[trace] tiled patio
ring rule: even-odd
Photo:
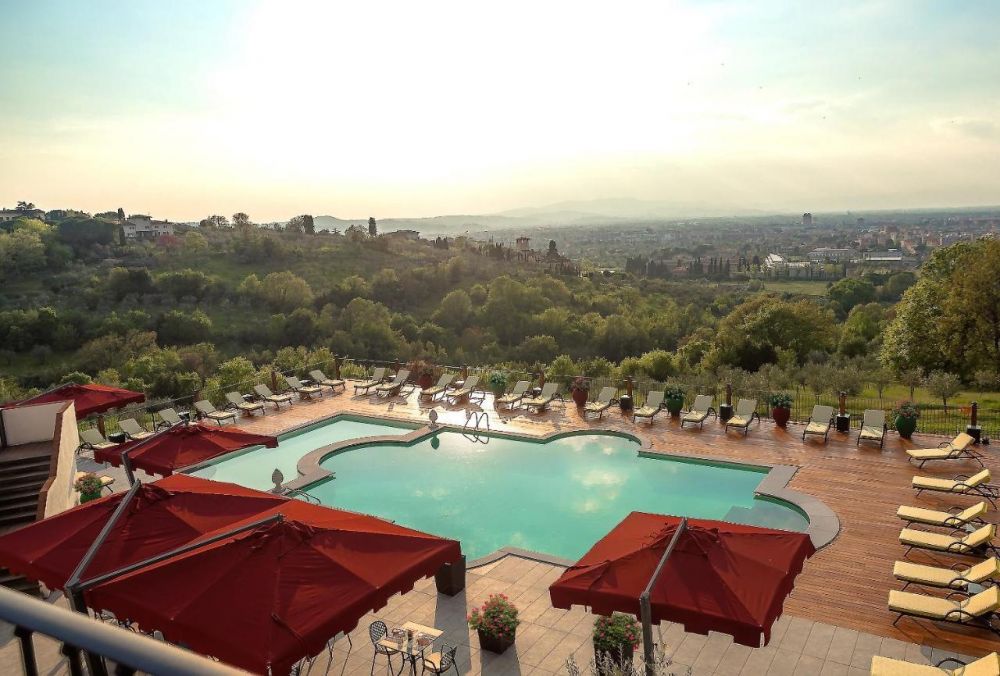
[[[900,503],[936,508],[973,502],[967,498],[915,497],[908,480],[917,470],[907,463],[903,448],[936,445],[943,438],[920,435],[911,443],[889,434],[884,450],[873,446],[857,448],[853,439],[832,433],[829,442],[800,440],[800,427],[778,428],[767,422],[752,427],[748,437],[726,432],[711,419],[703,429],[681,429],[664,413],[652,427],[632,422],[613,410],[601,420],[584,420],[574,406],[557,404],[543,415],[526,414],[523,410],[497,415],[489,399],[481,407],[490,413],[493,430],[542,436],[554,432],[598,427],[632,432],[655,451],[764,464],[798,466],[789,488],[822,499],[840,518],[841,530],[837,538],[808,561],[766,648],[751,649],[735,645],[724,635],[687,635],[679,626],[661,626],[660,638],[677,665],[691,666],[694,674],[866,674],[872,655],[881,654],[928,664],[958,652],[977,656],[997,648],[996,638],[981,630],[906,621],[895,629],[886,606],[888,590],[901,587],[891,576],[892,563],[904,553],[896,538],[901,526],[894,512]],[[407,595],[395,598],[377,615],[391,624],[411,620],[445,629],[443,640],[460,645],[461,672],[498,674],[565,673],[564,661],[572,653],[583,666],[593,657],[588,635],[594,617],[580,609],[564,612],[550,607],[545,589],[562,571],[556,566],[510,555],[492,564],[470,570],[466,592],[452,599],[437,595],[428,580]],[[243,429],[276,434],[341,412],[426,423],[430,407],[438,411],[440,423],[462,426],[466,419],[467,407],[417,402],[416,394],[387,401],[369,397],[352,397],[349,392],[240,422]],[[467,608],[482,603],[490,592],[505,592],[523,609],[516,647],[503,656],[482,655],[464,623]],[[348,654],[346,641],[337,643],[337,656],[332,666],[321,660],[312,668],[314,673],[359,674],[372,667],[366,617],[354,635],[354,648]],[[919,473],[950,477],[979,467],[968,463],[936,463]],[[912,561],[949,565],[958,559],[913,554]],[[2,661],[17,655],[16,644],[8,642],[0,651]],[[992,455],[986,462],[997,475],[1000,465]],[[126,485],[118,469],[105,472],[119,477],[117,486]]]

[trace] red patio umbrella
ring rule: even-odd
[[[331,636],[352,630],[365,613],[382,607],[393,594],[410,590],[417,579],[432,575],[444,564],[459,560],[461,555],[459,542],[425,534],[372,517],[291,500],[271,512],[285,519],[214,542],[95,585],[83,592],[89,608],[112,610],[117,616],[130,618],[145,630],[159,629],[168,640],[257,673],[286,674],[298,660],[321,652]]]
[[[199,463],[227,453],[260,444],[274,449],[279,443],[276,437],[251,433],[234,427],[221,428],[216,426],[210,427],[201,423],[177,424],[146,439],[130,441],[116,447],[94,450],[94,460],[117,466],[122,464],[122,452],[128,451],[129,461],[133,467],[142,469],[148,473],[168,476],[178,469]]]
[[[16,403],[17,406],[71,400],[75,402],[76,416],[81,419],[95,413],[101,413],[133,403],[140,403],[145,401],[145,394],[138,392],[97,384],[83,384],[69,383],[28,399]]]
[[[86,577],[93,577],[177,548],[216,530],[250,518],[286,503],[287,498],[234,485],[187,476],[181,474],[140,486],[116,526],[110,533],[86,571]],[[0,536],[0,566],[42,582],[51,589],[62,589],[81,560],[127,493],[117,493],[90,502]]]
[[[756,648],[769,640],[771,626],[781,613],[783,603],[804,563],[816,550],[806,534],[708,520],[688,519],[684,530],[679,517],[632,512],[549,587],[553,607],[568,609],[574,604],[590,606],[595,613],[605,615],[618,611],[640,615],[640,598],[676,532],[683,530],[649,595],[653,622],[666,621],[682,623],[687,631],[705,634],[711,630],[733,635],[735,642]]]

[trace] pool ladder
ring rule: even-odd
[[[463,427],[463,434],[477,442],[485,444],[489,442],[489,438],[481,435],[482,430],[491,431],[489,416],[486,411],[468,411],[466,421]]]

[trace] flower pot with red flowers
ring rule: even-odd
[[[74,488],[79,494],[79,499],[80,505],[95,499],[100,499],[103,486],[101,479],[96,474],[88,473],[83,475],[75,481]]]
[[[674,385],[670,385],[665,388],[664,393],[664,407],[668,410],[672,417],[678,417],[684,405],[684,401],[685,391],[681,387]]]
[[[578,375],[573,381],[570,388],[572,397],[577,407],[585,407],[589,397],[590,383],[588,379]]]
[[[901,438],[910,439],[917,426],[917,421],[920,416],[920,410],[911,402],[907,401],[900,404],[894,412],[894,426]]]
[[[510,601],[506,595],[493,593],[481,607],[475,608],[471,611],[467,618],[470,628],[477,630],[481,649],[489,651],[497,654],[501,654],[514,644],[517,626],[520,622],[517,609]]]
[[[790,419],[792,405],[793,401],[791,396],[786,393],[777,393],[770,396],[769,401],[771,408],[771,416],[775,423],[780,427],[785,427]]]
[[[416,377],[416,384],[421,389],[428,389],[433,385],[437,377],[437,369],[430,363],[423,361],[418,361],[415,365],[414,370]]]
[[[601,616],[595,621],[593,635],[596,671],[599,676],[609,676],[613,674],[630,674],[634,651],[639,646],[640,624],[633,616],[616,612],[609,617]]]

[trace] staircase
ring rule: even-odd
[[[22,451],[20,447],[0,451],[0,533],[4,533],[36,520],[41,489],[49,475],[51,459],[49,445],[45,443],[42,448]],[[0,585],[40,597],[39,583],[24,578],[12,573],[4,568],[0,568]]]

